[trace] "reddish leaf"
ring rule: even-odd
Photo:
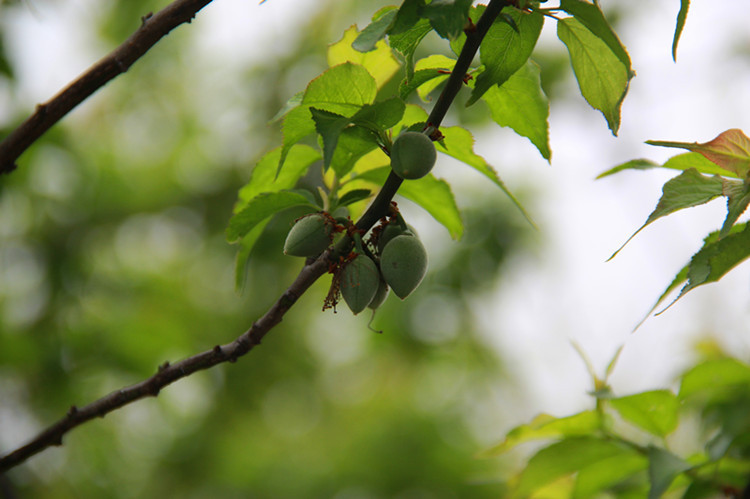
[[[648,144],[667,147],[683,148],[699,153],[722,168],[735,173],[741,178],[745,178],[750,170],[750,140],[741,129],[729,129],[707,143],[691,143],[656,141],[647,141]]]

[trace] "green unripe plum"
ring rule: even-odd
[[[416,233],[411,226],[406,226],[408,227],[405,231],[399,223],[391,223],[385,226],[378,237],[377,246],[378,252],[382,253],[383,250],[387,243],[397,236],[406,234],[409,235],[416,235]]]
[[[418,179],[423,177],[428,174],[436,163],[436,149],[431,139],[426,135],[422,133],[411,131],[407,131],[398,136],[394,142],[390,153],[392,170],[402,179]]]
[[[284,253],[291,256],[312,257],[318,256],[321,253],[331,244],[332,240],[333,225],[330,219],[326,216],[320,213],[316,213],[304,217],[298,220],[288,233],[284,246]]]
[[[343,268],[340,285],[341,293],[346,303],[355,315],[364,310],[373,300],[377,292],[381,278],[376,265],[371,258],[363,254],[359,254]]]
[[[427,266],[427,253],[420,240],[415,236],[406,234],[395,237],[386,245],[381,254],[380,265],[382,275],[385,281],[399,298],[404,299],[416,289],[426,274]]]
[[[372,300],[368,305],[368,308],[375,310],[381,306],[387,297],[389,293],[390,289],[386,283],[381,277],[379,281],[379,285],[375,295]]]

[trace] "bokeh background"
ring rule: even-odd
[[[268,497],[405,498],[502,496],[504,477],[519,465],[518,455],[478,460],[475,455],[499,440],[508,429],[543,411],[560,416],[591,406],[591,378],[571,343],[579,344],[600,374],[619,347],[624,347],[611,381],[617,393],[673,386],[676,375],[696,360],[695,343],[708,340],[746,361],[750,355],[748,268],[739,267],[718,284],[694,291],[664,313],[631,332],[705,236],[723,222],[722,201],[661,220],[638,235],[614,261],[604,262],[650,214],[671,172],[631,172],[595,182],[594,177],[611,166],[640,156],[662,161],[676,152],[643,145],[645,139],[707,141],[730,127],[749,131],[750,34],[742,2],[693,3],[675,64],[670,57],[678,0],[655,2],[602,2],[630,53],[637,74],[623,107],[620,137],[611,136],[602,117],[582,100],[552,22],[548,22],[536,53],[551,106],[552,165],[546,163],[528,141],[494,125],[481,104],[465,110],[459,101],[445,123],[467,125],[477,137],[477,147],[525,204],[539,228],[531,228],[498,190],[467,168],[441,157],[435,173],[451,181],[466,222],[466,236],[458,243],[416,206],[401,203],[407,218],[419,231],[430,253],[430,275],[407,302],[390,297],[368,330],[368,317],[354,317],[344,308],[320,313],[328,279],[322,279],[248,357],[177,382],[154,399],[140,401],[69,433],[63,447],[47,450],[6,476],[10,488],[21,497]],[[352,23],[364,27],[381,1],[225,0],[210,3],[191,24],[179,27],[131,68],[66,117],[20,159],[18,171],[0,179],[0,453],[18,446],[68,410],[151,375],[157,367],[239,336],[281,294],[302,264],[280,253],[285,234],[298,211],[277,216],[251,258],[244,290],[234,290],[234,251],[222,234],[239,189],[248,179],[257,158],[280,141],[279,127],[267,124],[286,100],[326,67],[325,51]],[[147,12],[163,8],[163,0],[0,1],[0,137],[129,35]],[[447,49],[439,38],[427,38],[422,53]]]

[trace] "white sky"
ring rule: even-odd
[[[569,341],[579,342],[601,374],[618,346],[626,345],[611,381],[619,393],[669,386],[678,372],[689,364],[694,341],[708,334],[714,336],[734,354],[746,360],[750,357],[750,266],[740,266],[719,283],[696,289],[660,317],[651,318],[633,335],[631,331],[689,257],[699,249],[703,236],[721,226],[725,212],[722,200],[659,220],[636,237],[611,263],[604,261],[641,225],[656,204],[663,182],[677,173],[653,171],[624,173],[594,182],[595,175],[616,164],[641,156],[660,161],[680,152],[643,145],[644,140],[707,141],[730,127],[750,131],[750,34],[744,1],[728,1],[719,10],[713,2],[694,2],[680,43],[677,65],[671,61],[671,43],[679,1],[633,2],[644,10],[629,17],[619,33],[630,54],[637,73],[624,104],[619,139],[611,135],[602,116],[583,101],[553,102],[550,121],[553,162],[549,166],[526,140],[496,127],[477,134],[477,150],[496,167],[511,189],[532,183],[540,197],[530,209],[539,226],[543,247],[539,255],[517,259],[501,290],[476,305],[488,340],[515,369],[516,381],[529,400],[516,422],[544,410],[561,415],[584,408],[591,402],[584,393],[591,387],[584,367]],[[10,38],[10,46],[19,53],[20,106],[46,100],[107,51],[80,27],[96,15],[97,1],[72,0],[56,4],[41,2],[32,15],[0,19]],[[320,4],[312,0],[270,0],[261,7],[251,0],[217,0],[205,8],[192,28],[201,31],[200,56],[213,60],[256,62],[269,59],[284,46],[268,46],[269,35],[289,33],[294,23],[304,21]],[[479,179],[464,169],[456,174],[447,162],[438,165],[437,174],[459,183]],[[541,43],[557,44],[553,23],[548,21]],[[452,244],[443,230],[430,235],[436,244]],[[0,99],[0,123],[8,118]]]

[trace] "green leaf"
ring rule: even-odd
[[[720,237],[724,237],[741,215],[745,212],[750,201],[750,183],[727,179],[723,179],[723,193],[727,198],[727,215],[720,232]]]
[[[611,441],[588,437],[575,437],[560,441],[538,451],[528,462],[526,467],[521,473],[516,492],[517,496],[525,497],[537,490],[557,479],[574,473],[600,461],[611,457],[621,455],[625,452],[621,446]]]
[[[702,154],[689,152],[675,156],[669,159],[662,165],[646,159],[638,159],[630,161],[614,167],[597,176],[597,179],[605,177],[621,171],[629,169],[642,170],[659,167],[685,171],[683,170],[694,169],[701,173],[712,175],[717,175],[733,177],[737,177],[736,173],[725,170],[706,158]]]
[[[481,97],[490,109],[492,118],[498,125],[512,128],[516,133],[529,139],[537,148],[542,156],[549,161],[551,156],[549,144],[549,102],[541,87],[539,66],[529,59],[526,64],[501,85],[492,87]]]
[[[289,149],[303,138],[315,132],[315,123],[309,108],[313,108],[345,116],[352,116],[365,105],[373,102],[377,92],[377,85],[374,79],[363,66],[347,62],[330,69],[311,81],[308,85],[299,107],[292,109],[285,117],[282,129],[284,137],[282,150],[278,168],[282,167]]]
[[[675,30],[672,47],[672,51],[673,59],[676,63],[676,56],[678,43],[686,20],[690,3],[690,0],[681,0],[681,4],[680,9],[678,13]]]
[[[666,182],[662,189],[662,195],[655,209],[649,216],[646,221],[618,250],[614,252],[610,259],[614,258],[620,250],[644,228],[655,220],[682,209],[701,205],[723,194],[723,183],[721,178],[717,176],[709,177],[702,175],[693,169],[688,169],[678,176]]]
[[[359,182],[374,183],[372,184],[382,185],[391,171],[391,167],[389,166],[383,166],[371,168],[363,172],[359,172],[354,175],[352,179],[347,182],[347,186],[355,185]]]
[[[640,322],[636,328],[660,305],[666,298],[670,294],[679,287],[685,282],[686,282],[689,269],[689,264],[681,269],[670,284],[660,296],[641,322]]]
[[[443,180],[435,178],[431,173],[421,179],[405,181],[398,190],[398,194],[422,207],[450,232],[451,238],[460,239],[463,233],[463,223],[452,192],[448,183]],[[358,182],[370,182],[382,185],[391,170],[390,166],[386,166],[369,170],[359,174],[348,183],[352,184]]]
[[[647,144],[666,147],[682,148],[699,153],[723,169],[735,173],[738,178],[746,178],[750,170],[750,140],[741,129],[730,129],[723,132],[711,141],[704,143],[694,143],[659,141],[646,141]]]
[[[596,432],[602,425],[600,414],[593,410],[583,412],[567,417],[559,418],[546,414],[541,414],[537,416],[529,423],[515,427],[507,433],[505,439],[500,443],[482,453],[483,456],[494,456],[508,451],[518,445],[532,440],[547,439],[559,439],[565,437],[589,435]]]
[[[672,169],[685,170],[692,168],[704,174],[737,177],[735,173],[724,169],[720,167],[700,154],[691,152],[671,157],[661,167]]]
[[[473,104],[488,90],[494,85],[501,85],[506,81],[517,71],[526,64],[535,46],[543,25],[544,17],[541,13],[535,12],[531,13],[507,7],[503,11],[513,17],[520,32],[516,32],[508,23],[496,20],[488,31],[480,46],[480,60],[486,69],[477,77],[475,86],[467,105]]]
[[[355,189],[345,193],[339,200],[337,204],[339,206],[347,206],[354,203],[368,198],[374,193],[369,189]]]
[[[449,77],[438,69],[425,69],[421,70],[416,70],[410,80],[404,79],[399,86],[399,97],[405,100],[415,91],[424,84],[435,79],[440,80],[436,82],[437,85]]]
[[[410,80],[414,73],[414,54],[420,42],[432,29],[430,22],[426,19],[419,19],[413,26],[406,30],[397,34],[393,33],[389,35],[389,39],[391,48],[401,55],[404,61],[407,80]]]
[[[714,282],[747,257],[742,247],[743,241],[750,238],[747,234],[747,224],[737,224],[732,227],[726,237],[720,239],[720,231],[714,231],[705,238],[703,247],[692,257],[691,261],[678,272],[673,280],[657,300],[646,315],[635,328],[637,329],[645,320],[666,298],[670,294],[682,284],[688,282],[683,288],[678,296],[667,308],[673,304],[684,294],[691,289],[707,282]],[[713,268],[706,268],[706,262],[715,261]],[[731,238],[731,242],[720,247],[720,243]],[[720,254],[726,249],[729,253]],[[708,277],[711,281],[705,281]]]
[[[668,490],[670,485],[678,475],[691,467],[691,465],[665,449],[653,446],[649,446],[649,477],[651,484],[649,492],[649,499],[658,499]]]
[[[404,114],[405,106],[403,102],[396,97],[370,105],[364,105],[353,117],[348,117],[315,108],[310,108],[316,130],[320,136],[323,143],[324,161],[325,170],[332,164],[338,176],[342,177],[350,171],[357,159],[379,145],[378,138],[381,133],[397,124]],[[344,139],[339,152],[339,140],[343,133]],[[352,124],[362,128],[367,132],[351,128]]]
[[[681,291],[677,299],[693,289],[704,284],[717,281],[733,268],[750,256],[750,226],[746,224],[739,224],[733,226],[728,235],[718,240],[713,239],[710,234],[707,239],[712,238],[711,242],[707,242],[691,259],[687,274],[687,283]]]
[[[676,395],[667,390],[654,390],[623,397],[615,398],[609,401],[612,406],[624,419],[650,433],[660,437],[664,437],[676,429],[678,422],[678,413],[679,405]]]
[[[560,4],[560,8],[573,16],[592,33],[602,40],[617,57],[627,70],[628,74],[632,77],[633,75],[630,58],[625,48],[604,16],[597,3],[593,4],[582,0],[561,0]]]
[[[344,129],[351,122],[350,118],[323,110],[314,108],[310,108],[311,115],[317,132],[320,136],[323,143],[323,148],[324,168],[327,169],[331,162],[339,137]]]
[[[360,158],[377,148],[377,140],[371,132],[360,127],[348,127],[340,134],[336,148],[334,152],[330,166],[340,179],[349,172],[350,172]]]
[[[634,476],[639,474],[648,468],[648,459],[634,450],[623,449],[620,453],[604,458],[592,463],[578,471],[572,496],[574,498],[587,498],[596,497],[600,493],[627,480],[632,480]]]
[[[296,206],[309,206],[314,208],[318,208],[311,199],[305,195],[297,191],[278,191],[259,194],[249,201],[242,210],[237,213],[231,218],[226,231],[227,241],[234,242],[243,237],[255,227],[262,222],[271,216],[283,210]]]
[[[395,19],[388,31],[389,36],[391,36],[403,33],[413,28],[421,19],[421,13],[425,6],[425,0],[404,0],[402,4],[399,8]]]
[[[702,479],[693,479],[681,499],[716,499],[716,487],[713,482]]]
[[[598,175],[595,179],[600,179],[625,170],[645,170],[659,167],[659,164],[650,160],[642,158],[634,159],[616,166]]]
[[[690,169],[665,183],[662,190],[663,194],[654,210],[649,216],[644,226],[649,224],[657,219],[675,212],[681,209],[697,206],[713,199],[723,194],[723,183],[721,178],[717,176],[708,177],[699,173],[695,169]]]
[[[276,172],[280,173],[290,149],[301,140],[315,132],[315,124],[312,118],[309,107],[301,105],[292,109],[286,114],[282,125],[283,143]]]
[[[252,229],[238,242],[239,248],[236,259],[235,270],[235,289],[242,290],[244,286],[246,275],[246,268],[252,249],[270,220],[270,217],[259,223]]]
[[[405,105],[403,101],[396,97],[371,104],[365,105],[351,118],[351,122],[357,125],[365,127],[375,132],[383,131],[396,125],[403,117],[405,110]]]
[[[302,101],[303,105],[351,116],[363,106],[373,102],[377,93],[377,83],[364,66],[349,62],[345,62],[329,69],[309,83]]]
[[[360,52],[368,52],[374,50],[377,42],[384,38],[387,31],[395,19],[397,14],[396,8],[392,6],[388,6],[377,12],[373,17],[373,22],[363,29],[351,44],[351,47]]]
[[[327,54],[327,63],[332,67],[348,62],[364,67],[375,81],[378,89],[382,88],[400,69],[400,65],[389,46],[382,40],[375,43],[375,49],[364,53],[352,47],[359,36],[355,25],[344,32],[341,40],[329,46]]]
[[[463,162],[483,174],[501,189],[531,224],[535,225],[533,221],[521,204],[509,190],[493,168],[486,162],[484,158],[474,153],[473,149],[474,139],[469,131],[461,127],[449,127],[440,129],[444,136],[444,140],[435,143],[437,150],[447,154]]]
[[[679,393],[679,399],[684,400],[701,392],[713,392],[726,387],[743,387],[750,384],[750,366],[732,358],[709,359],[690,369],[682,376]]]
[[[467,21],[469,9],[473,0],[433,0],[431,3],[427,4],[423,11],[423,16],[429,19],[430,23],[436,32],[442,37],[451,40],[455,39],[462,33]]]
[[[612,133],[616,136],[620,123],[620,107],[628,89],[629,81],[632,76],[629,72],[629,67],[625,65],[606,43],[575,18],[566,18],[558,21],[557,30],[558,37],[566,46],[569,52],[572,66],[582,94],[588,103],[603,114]]]
[[[295,94],[290,98],[287,101],[284,105],[269,121],[269,123],[274,123],[282,119],[287,113],[293,109],[298,107],[301,103],[304,95],[304,91],[300,91]]]
[[[238,195],[238,201],[235,206],[234,213],[236,213],[246,206],[248,202],[261,193],[266,192],[274,192],[293,188],[299,179],[304,176],[310,166],[315,162],[321,159],[320,152],[307,145],[297,144],[290,149],[284,170],[276,177],[276,171],[278,162],[281,155],[281,146],[271,150],[260,159],[252,171],[251,177],[247,184],[240,189]]]
[[[446,181],[435,178],[431,173],[419,179],[405,181],[399,189],[398,194],[414,202],[423,208],[448,230],[453,239],[461,239],[463,232],[463,223],[452,192],[449,185]]]
[[[420,98],[426,101],[428,94],[434,90],[437,86],[448,78],[455,65],[456,60],[439,54],[435,54],[419,60],[415,66],[415,72],[411,79],[404,79],[401,83],[399,90],[401,98],[404,99],[414,90],[418,90]]]

